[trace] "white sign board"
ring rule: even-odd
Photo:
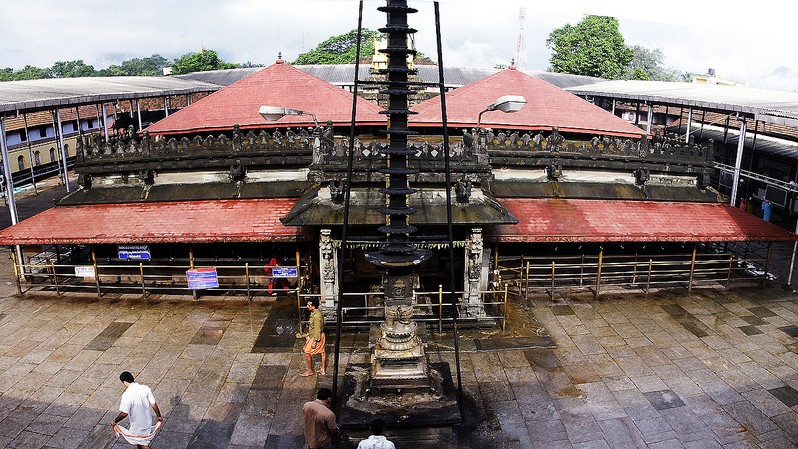
[[[95,271],[93,266],[75,266],[74,269],[76,277],[91,278],[95,278]]]

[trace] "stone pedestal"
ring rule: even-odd
[[[430,378],[435,385],[433,390],[419,390],[411,389],[390,394],[383,391],[378,394],[371,394],[369,383],[371,364],[351,364],[346,367],[338,412],[338,421],[341,432],[341,448],[356,449],[358,442],[370,435],[369,425],[374,418],[382,418],[386,423],[385,435],[398,447],[407,448],[418,448],[457,449],[457,443],[454,427],[462,421],[457,403],[455,388],[449,365],[445,363],[434,363],[429,365]]]

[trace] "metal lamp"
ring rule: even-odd
[[[517,95],[506,95],[497,99],[484,110],[479,113],[478,117],[477,128],[480,128],[482,114],[486,112],[498,110],[505,113],[511,113],[519,111],[528,102],[523,96]]]
[[[310,115],[312,118],[315,126],[318,127],[318,122],[315,114],[309,112],[276,106],[261,106],[259,110],[261,117],[267,121],[275,121],[287,115]]]

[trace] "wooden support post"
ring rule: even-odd
[[[443,299],[443,291],[442,284],[439,284],[439,290],[438,294],[439,304],[439,334],[442,334],[442,321]]]
[[[194,259],[193,246],[189,246],[189,261],[190,269],[193,270],[194,268]],[[198,301],[199,297],[198,291],[196,289],[192,289],[192,297],[194,301]],[[164,97],[164,102],[166,102],[166,97]]]
[[[772,242],[768,242],[767,253],[766,259],[764,267],[764,272],[761,285],[764,287],[766,284],[768,273],[770,262],[772,250]]]
[[[645,291],[646,295],[649,291],[653,265],[653,259],[649,259],[648,273],[647,278]]]
[[[15,283],[17,288],[18,294],[22,295],[22,291],[19,273],[24,269],[17,266],[17,260],[15,252],[12,251],[11,254],[12,262],[14,269],[14,273]]]
[[[585,257],[583,253],[581,256],[580,269],[580,279],[579,286],[581,287],[583,286],[584,268],[584,261]]]
[[[551,280],[551,285],[550,298],[553,302],[554,298],[555,280],[555,261],[552,261]]]
[[[733,255],[730,255],[729,260],[729,264],[727,276],[726,285],[725,287],[728,289],[732,272],[733,262]]]
[[[302,281],[303,276],[301,270],[301,256],[300,249],[299,245],[296,245],[295,255],[296,259],[296,271],[297,275],[296,286],[296,294],[298,301],[301,301]]]
[[[504,319],[502,325],[502,331],[505,331],[506,327],[506,323],[508,318],[508,287],[505,283],[504,290],[504,299],[503,303]]]
[[[688,292],[691,292],[692,288],[695,268],[696,259],[697,243],[694,243],[692,252],[690,272],[689,275],[688,288]]]
[[[638,255],[636,251],[635,256],[635,257],[633,269],[633,274],[632,283],[633,285],[636,284],[637,267],[638,259]]]
[[[301,310],[302,304],[299,296],[297,296],[297,307],[298,313],[297,315],[298,319],[297,326],[298,332],[301,332],[302,315]]]
[[[60,296],[59,286],[57,278],[57,274],[55,268],[55,266],[51,259],[50,264],[50,268],[53,275],[53,282],[56,290],[57,296]]]
[[[92,260],[94,271],[96,288],[97,292],[98,298],[102,297],[100,282],[100,276],[98,268],[97,260],[95,251],[92,246],[91,252]]]
[[[252,302],[252,297],[250,291],[250,278],[249,269],[249,265],[248,261],[245,265],[245,275],[246,285],[247,297],[248,301]]]
[[[145,299],[147,295],[146,288],[144,273],[143,264],[144,263],[140,262],[140,275],[142,290],[142,298]]]
[[[530,263],[526,261],[526,280],[523,284],[524,288],[524,296],[525,300],[528,300],[529,280]]]
[[[601,248],[598,257],[597,267],[597,271],[596,288],[595,295],[597,298],[600,294],[601,277],[603,257],[603,248]]]

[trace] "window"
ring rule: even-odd
[[[17,160],[18,160],[18,166],[20,171],[25,169],[25,163],[24,156],[20,155]]]
[[[55,148],[51,147],[49,151],[50,155],[50,162],[54,162],[56,161],[56,157]]]
[[[37,166],[41,165],[40,153],[41,152],[37,150],[34,154],[34,165]]]

